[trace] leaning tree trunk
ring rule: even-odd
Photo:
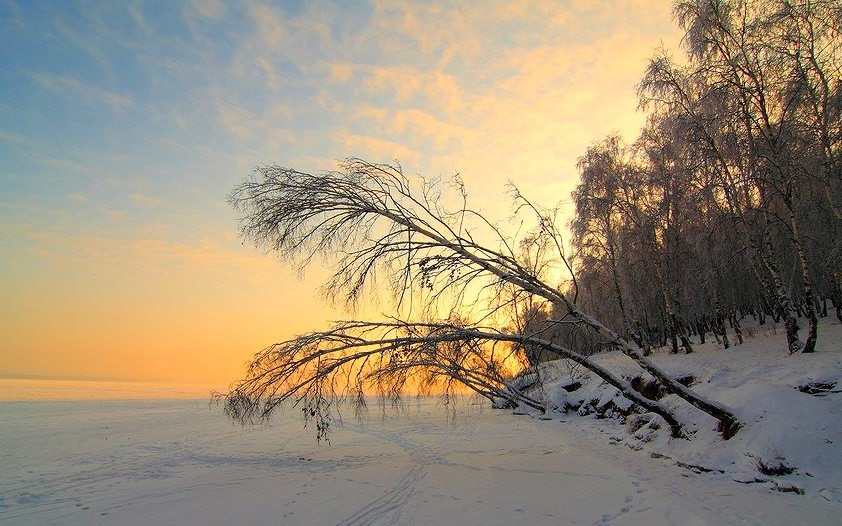
[[[605,337],[607,341],[634,361],[657,380],[668,393],[676,395],[692,405],[714,417],[719,421],[718,429],[725,439],[732,438],[743,425],[726,406],[700,396],[660,369],[645,356],[640,348],[632,344],[591,316],[583,312],[564,295],[536,279],[527,279],[505,271],[486,261],[478,262],[476,256],[461,246],[451,246],[451,249],[476,262],[488,271],[528,292],[547,299],[557,308],[565,310],[576,320],[594,329]]]
[[[610,343],[634,361],[656,379],[668,393],[677,395],[692,405],[719,420],[718,428],[724,438],[728,439],[735,435],[742,425],[738,418],[725,406],[716,402],[701,397],[653,364],[647,357],[643,356],[641,350],[627,341],[595,319],[581,311],[566,298],[560,298],[563,304],[573,318],[579,320],[595,329],[608,338]]]
[[[589,358],[564,347],[543,339],[532,337],[526,337],[518,335],[507,335],[474,331],[481,336],[491,340],[504,341],[510,341],[514,343],[534,345],[573,361],[589,370],[620,391],[622,395],[639,406],[662,417],[670,427],[672,437],[686,437],[683,427],[669,408],[658,402],[645,397],[641,393],[634,389],[630,382],[612,373]]]
[[[714,417],[719,421],[718,429],[725,439],[732,438],[743,425],[738,418],[724,405],[702,397],[659,368],[642,354],[641,349],[632,344],[591,316],[582,311],[569,300],[566,296],[532,276],[521,276],[505,270],[486,260],[480,258],[462,245],[457,245],[422,227],[392,214],[390,218],[399,223],[412,228],[428,237],[443,244],[455,252],[477,264],[482,268],[503,280],[519,287],[526,292],[542,297],[550,302],[553,306],[569,313],[573,319],[593,328],[611,344],[629,357],[656,379],[668,393],[676,395],[692,405]]]
[[[524,291],[546,299],[555,307],[564,309],[576,320],[596,330],[606,338],[608,342],[628,356],[657,380],[668,393],[677,395],[690,404],[716,418],[719,422],[718,428],[724,438],[731,438],[743,426],[738,418],[724,405],[704,398],[680,383],[646,358],[638,347],[631,344],[621,336],[578,308],[564,295],[534,276],[527,274],[514,273],[473,253],[464,243],[456,243],[407,218],[388,212],[381,212],[385,217],[433,240],[502,280],[511,283]]]

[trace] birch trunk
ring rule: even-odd
[[[802,271],[802,285],[804,290],[805,300],[805,314],[808,321],[808,330],[806,340],[802,352],[807,353],[811,353],[815,351],[815,346],[817,338],[817,327],[818,321],[815,306],[815,301],[808,261],[803,243],[803,238],[800,227],[795,208],[795,198],[790,191],[786,197],[786,202],[789,213],[790,224],[793,234],[792,238],[798,255]]]

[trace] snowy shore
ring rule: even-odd
[[[816,355],[790,357],[778,346],[780,337],[760,332],[743,346],[725,350],[709,344],[691,356],[655,356],[675,374],[693,372],[697,389],[735,407],[748,424],[732,441],[721,441],[708,422],[690,409],[681,413],[695,434],[692,440],[669,440],[664,432],[632,433],[618,420],[556,411],[535,419],[477,405],[463,405],[454,414],[431,398],[410,402],[405,410],[382,413],[375,407],[360,421],[349,410],[328,445],[319,445],[294,411],[265,426],[244,428],[230,424],[219,409],[202,400],[166,400],[1,402],[0,411],[0,525],[263,525],[355,525],[374,524],[453,525],[570,524],[719,525],[723,524],[808,525],[837,524],[842,508],[842,395],[830,391],[819,396],[797,390],[803,383],[826,383],[842,375],[842,325],[827,325]],[[769,477],[758,472],[757,461],[778,458],[795,470],[791,473]],[[546,383],[550,398],[558,401],[558,384]],[[623,367],[619,357],[607,355],[602,359]],[[799,488],[804,494],[779,491],[784,487]],[[581,390],[605,388],[585,382]]]

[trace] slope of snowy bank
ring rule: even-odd
[[[330,445],[316,444],[312,430],[304,429],[295,411],[265,427],[233,427],[217,408],[197,400],[3,402],[0,410],[0,525],[343,525],[386,524],[421,525],[546,525],[573,524],[656,525],[810,525],[839,524],[840,504],[840,393],[811,396],[795,387],[839,379],[842,326],[823,326],[821,350],[813,356],[787,356],[778,337],[761,335],[732,350],[701,348],[692,356],[656,355],[656,360],[676,374],[694,374],[697,389],[734,407],[748,425],[727,443],[714,433],[712,420],[666,396],[663,401],[677,408],[694,435],[692,440],[670,440],[664,431],[645,426],[632,433],[617,419],[556,412],[532,418],[466,403],[454,413],[431,398],[413,401],[402,411],[381,412],[373,408],[362,421],[345,414],[345,426],[336,426]],[[601,391],[607,401],[612,393],[580,376],[581,389],[563,395],[559,389],[570,369],[557,361],[549,367],[557,377],[547,382],[547,399],[574,401],[578,393]],[[757,461],[772,462],[777,459],[796,470],[788,475],[770,476],[758,472]],[[633,370],[620,356],[608,355],[599,358]],[[787,486],[802,489],[804,494],[776,490]]]
[[[678,464],[687,467],[724,473],[743,483],[762,485],[842,503],[842,325],[828,322],[821,325],[821,339],[816,353],[790,356],[786,351],[782,332],[771,326],[753,327],[744,344],[726,349],[715,342],[695,346],[695,353],[672,355],[661,349],[652,356],[652,360],[675,377],[687,379],[694,390],[732,408],[745,425],[734,438],[725,441],[715,432],[715,420],[672,395],[659,399],[674,410],[690,431],[691,440],[670,439],[665,426],[656,415],[624,415],[632,405],[613,388],[581,368],[570,368],[566,362],[552,362],[544,367],[542,394],[550,410],[547,415],[554,418],[561,413],[568,417],[587,418],[612,417],[626,422],[630,435],[619,433],[616,440],[656,457],[673,459]],[[598,363],[631,379],[640,376],[644,383],[651,379],[628,358],[616,352],[595,356]]]

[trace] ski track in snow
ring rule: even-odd
[[[345,427],[361,433],[368,434],[398,445],[408,454],[411,462],[410,468],[404,476],[385,494],[366,505],[350,516],[339,522],[336,526],[364,526],[382,523],[397,523],[400,518],[402,509],[413,495],[420,480],[424,478],[429,464],[433,457],[429,449],[396,433],[345,423]]]

